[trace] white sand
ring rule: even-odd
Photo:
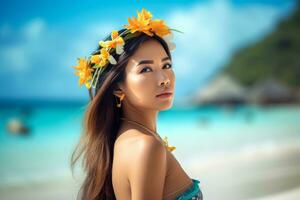
[[[270,195],[265,197],[254,199],[252,200],[296,200],[300,199],[300,187],[297,188],[281,192],[280,194]]]
[[[199,178],[201,182],[200,186],[203,191],[205,199],[213,199],[232,200],[245,199],[262,200],[292,199],[300,199],[299,186],[300,188],[300,145],[297,141],[273,142],[269,142],[245,147],[236,152],[216,152],[204,159],[193,157],[186,166],[192,177]]]

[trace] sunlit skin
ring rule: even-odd
[[[170,153],[159,140],[148,132],[136,125],[122,120],[114,146],[114,152],[112,172],[112,178],[113,188],[117,199],[126,200],[162,200],[174,200],[176,196],[183,192],[192,185],[192,180],[186,173],[171,152]],[[159,42],[151,39],[143,43],[130,58],[125,70],[125,81],[113,92],[117,97],[124,93],[125,97],[121,104],[124,113],[124,117],[142,124],[153,131],[156,131],[157,116],[159,111],[168,109],[172,107],[175,91],[175,75],[172,66],[172,62]],[[167,90],[174,94],[167,98],[159,98],[155,96]],[[144,60],[152,61],[150,63],[137,65]],[[168,86],[166,87],[161,86],[164,81]]]

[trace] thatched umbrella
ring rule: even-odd
[[[246,89],[231,77],[227,75],[221,75],[217,77],[210,83],[205,87],[201,89],[200,88],[192,98],[192,102],[198,104],[196,105],[203,104],[229,104],[244,103],[246,100]]]
[[[269,78],[262,81],[257,82],[251,89],[249,93],[248,94],[248,98],[250,102],[255,103],[269,104],[270,103],[277,103],[290,102],[294,100],[295,98],[292,91],[289,87],[278,81],[272,78]]]

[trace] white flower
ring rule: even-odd
[[[124,45],[117,45],[116,48],[116,53],[118,54],[122,54],[124,51]]]
[[[110,63],[114,65],[117,64],[116,60],[115,59],[111,54],[108,59]]]
[[[166,42],[171,52],[172,51],[176,48],[175,42],[174,44],[173,39],[174,37],[172,32],[169,34],[164,36],[163,38]]]

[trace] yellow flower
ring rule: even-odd
[[[128,18],[129,25],[124,25],[125,28],[131,31],[131,33],[133,33],[137,31],[142,32],[150,36],[153,36],[153,34],[150,30],[151,28],[149,25],[150,22],[152,17],[152,14],[148,11],[144,9],[143,8],[141,12],[137,12],[138,14],[138,18],[134,17],[130,18]]]
[[[108,60],[106,60],[101,57],[102,56],[98,54],[96,55],[92,55],[91,60],[92,63],[94,63],[100,67],[102,67],[106,65],[107,61]]]
[[[101,48],[100,53],[101,54],[93,55],[91,57],[91,62],[96,64],[97,65],[101,67],[103,67],[107,64],[108,60],[111,64],[115,64],[117,63],[113,56],[111,55],[110,54],[106,48]]]
[[[169,34],[171,32],[168,26],[166,26],[163,20],[152,20],[152,15],[150,12],[143,8],[141,12],[138,12],[138,16],[137,18],[133,17],[132,18],[128,18],[129,25],[125,25],[125,28],[129,29],[131,32],[132,33],[137,32],[135,31],[143,32],[148,35],[152,37],[154,33],[159,36],[162,37]]]
[[[167,146],[168,150],[172,152],[173,151],[177,148],[173,146],[168,146],[168,148]]]
[[[99,66],[103,66],[107,63],[108,60],[111,64],[115,64],[117,63],[113,56],[109,54],[108,50],[105,48],[103,48],[100,50],[101,52],[100,56],[103,62],[99,64],[101,65]],[[103,63],[104,65],[102,65]]]
[[[112,40],[106,41],[100,41],[99,44],[100,46],[105,48],[108,49],[112,48],[116,48],[116,50],[117,54],[121,54],[123,51],[123,47],[125,43],[122,37],[119,37],[118,31],[117,30],[113,30],[111,34],[111,36]]]
[[[90,61],[91,59],[91,63],[95,63],[97,66],[101,61],[101,59],[99,54],[95,54],[97,55],[92,55]]]
[[[107,61],[110,54],[109,53],[107,49],[105,48],[101,48],[100,53],[101,51],[100,57],[103,59],[101,60]]]
[[[170,152],[174,151],[176,148],[175,146],[171,146],[168,144],[168,140],[166,136],[165,136],[163,141],[165,145]]]
[[[155,34],[161,37],[165,37],[164,36],[169,34],[172,32],[169,29],[169,27],[165,25],[164,21],[162,20],[154,20],[150,22],[150,26],[152,31],[156,33]]]
[[[152,15],[151,12],[150,12],[143,8],[141,12],[140,13],[138,12],[137,11],[138,15],[138,20],[151,20],[152,19]]]
[[[83,58],[79,58],[78,60],[78,64],[77,66],[73,66],[74,69],[79,70],[74,74],[78,76],[79,76],[79,82],[78,82],[80,86],[84,84],[85,84],[87,88],[90,88],[91,86],[89,82],[92,78],[92,75],[93,69],[89,66],[88,61]]]
[[[103,48],[100,50],[100,54],[92,55],[91,58],[91,62],[94,63],[99,66],[102,67],[106,65],[108,60],[109,54],[109,53],[106,48]]]

